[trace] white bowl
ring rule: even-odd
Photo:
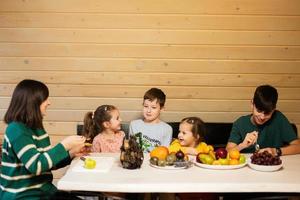
[[[277,165],[259,165],[251,163],[251,159],[249,159],[248,162],[249,167],[255,170],[260,171],[267,172],[271,172],[279,170],[283,167],[283,164]]]

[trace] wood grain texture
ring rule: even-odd
[[[66,136],[76,134],[76,125],[82,122],[85,112],[94,110],[100,104],[113,104],[120,109],[123,123],[141,117],[142,99],[145,92],[152,87],[160,87],[167,95],[166,107],[160,118],[168,122],[178,121],[187,116],[197,116],[208,122],[232,122],[242,115],[250,114],[250,101],[257,86],[263,84],[275,85],[279,93],[278,109],[300,128],[300,0],[185,0],[130,0],[126,1],[80,0],[0,0],[0,120],[4,116],[14,89],[17,83],[26,78],[35,79],[45,82],[49,88],[51,105],[45,118],[44,124],[54,146]],[[6,125],[0,122],[0,139],[2,140]],[[55,181],[63,174],[63,170],[55,172]]]
[[[297,0],[289,0],[287,3],[286,0],[239,0],[225,0],[221,1],[215,0],[188,0],[184,1],[178,0],[147,0],[141,1],[137,0],[121,1],[111,0],[113,1],[99,0],[51,0],[53,1],[45,0],[33,0],[29,1],[15,0],[2,0],[0,3],[0,11],[10,12],[14,11],[21,12],[68,12],[103,13],[152,13],[159,14],[163,13],[172,14],[248,14],[275,15],[299,15],[300,13],[299,6],[300,8],[300,2]]]
[[[249,15],[207,14],[203,14],[199,13],[195,14],[168,14],[164,13],[158,14],[146,14],[142,13],[138,14],[124,14],[116,13],[112,14],[94,13],[75,13],[39,12],[9,12],[1,13],[0,11],[0,28],[75,28],[95,30],[96,29],[133,29],[186,30],[234,30],[257,31],[273,31],[277,30],[282,31],[291,31],[300,30],[300,16],[264,15]]]

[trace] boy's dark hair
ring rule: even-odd
[[[115,106],[111,105],[101,105],[93,112],[88,112],[85,114],[84,121],[83,130],[82,135],[93,140],[93,139],[96,135],[104,130],[103,122],[110,121],[110,120],[112,117],[110,113],[112,113],[110,112],[117,109]]]
[[[204,141],[204,137],[206,132],[205,123],[198,117],[187,117],[183,119],[182,119],[180,123],[186,122],[187,123],[192,125],[192,128],[191,132],[192,132],[194,137],[197,138],[198,135],[199,137],[198,143],[201,143],[199,142]]]
[[[152,88],[147,91],[146,92],[144,95],[144,100],[150,100],[151,102],[155,100],[156,98],[157,100],[157,104],[158,102],[161,108],[164,107],[165,102],[166,100],[166,96],[162,90],[158,88]]]
[[[268,114],[273,111],[276,107],[278,96],[277,90],[273,87],[269,85],[262,85],[258,87],[257,87],[254,94],[253,101],[254,104],[258,111],[259,112],[263,112],[266,114]]]
[[[23,123],[30,128],[35,129],[44,129],[42,121],[43,117],[40,110],[40,106],[49,96],[49,91],[46,85],[44,83],[34,80],[26,79],[17,84],[14,90],[10,104],[6,113],[4,117],[4,122],[8,124],[14,121]]]

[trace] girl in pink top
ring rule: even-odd
[[[83,133],[86,137],[92,139],[92,146],[91,151],[96,152],[113,153],[120,152],[120,148],[122,144],[125,133],[121,129],[121,120],[119,110],[115,106],[111,105],[102,105],[97,108],[95,112],[88,112],[85,116],[84,120]]]

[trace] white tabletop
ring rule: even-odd
[[[194,166],[188,169],[174,170],[166,170],[154,168],[149,165],[149,155],[146,153],[144,163],[140,169],[133,170],[123,169],[120,164],[119,158],[119,154],[93,154],[96,156],[115,157],[115,161],[110,169],[105,172],[80,172],[72,170],[78,160],[74,160],[66,173],[58,182],[58,189],[63,190],[78,190],[83,191],[110,192],[145,192],[149,193],[154,192],[166,193],[171,192],[179,193],[184,192],[283,192],[300,193],[300,155],[282,156],[283,166],[281,170],[273,172],[264,172],[256,171],[246,166],[240,169],[226,170],[220,170],[206,169]]]

